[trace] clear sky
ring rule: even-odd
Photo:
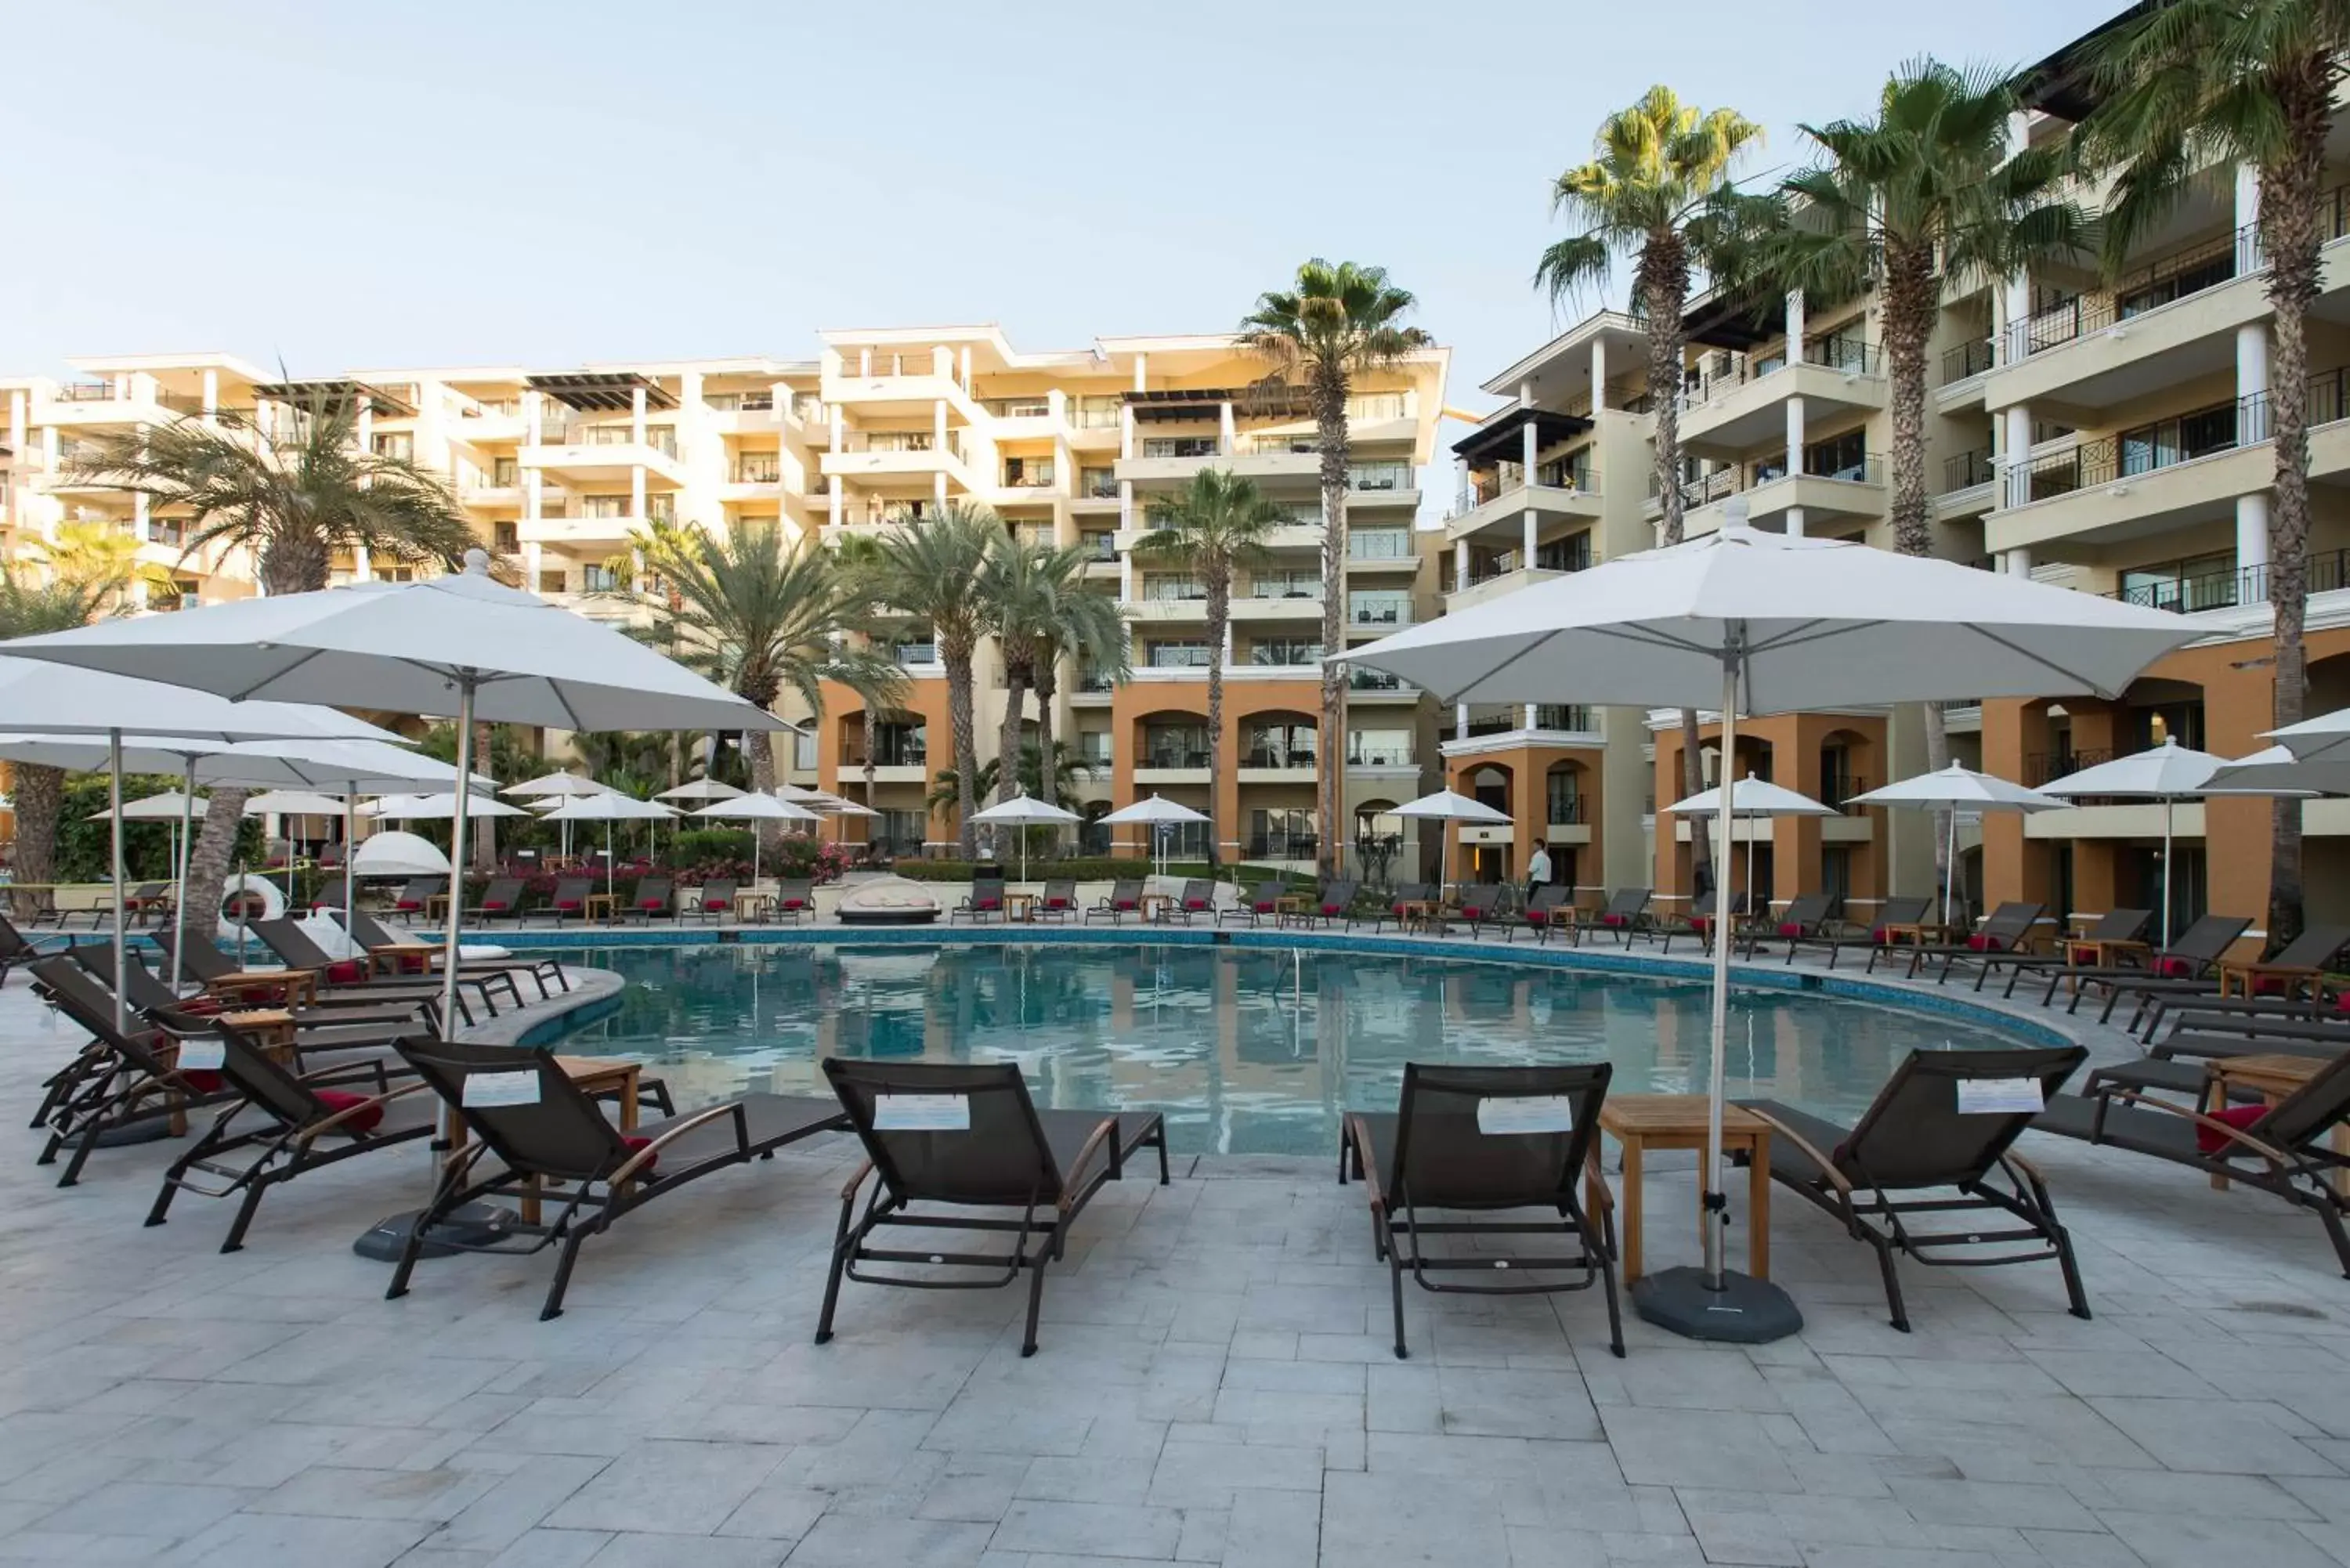
[[[1419,322],[1454,349],[1451,403],[1490,408],[1475,386],[1551,334],[1554,313],[1528,286],[1536,255],[1562,230],[1546,211],[1549,181],[1586,154],[1596,121],[1659,80],[1702,106],[1732,105],[1769,128],[1754,172],[1807,158],[1795,123],[1866,112],[1888,69],[1918,53],[2012,66],[2038,58],[2120,7],[2122,0],[1579,0],[1322,4],[842,3],[257,0],[55,0],[12,8],[5,176],[11,236],[0,256],[0,373],[59,373],[68,355],[221,349],[305,375],[367,366],[534,363],[760,353],[811,358],[817,328],[996,321],[1024,348],[1082,347],[1096,336],[1223,330],[1310,254],[1384,265],[1420,298]]]

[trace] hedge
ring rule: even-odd
[[[1030,880],[1064,877],[1090,883],[1155,875],[1155,862],[1139,857],[1089,857],[1030,862]],[[1203,862],[1170,862],[1166,873],[1171,878],[1207,878],[1230,882],[1237,870],[1240,881],[1249,884],[1283,879],[1308,888],[1315,885],[1313,878],[1295,876],[1269,867],[1252,865],[1209,867]],[[890,869],[897,875],[915,881],[961,883],[972,881],[976,865],[968,861],[910,858],[898,860]],[[1017,861],[1003,868],[1016,874]],[[985,862],[993,868],[1003,865],[999,862]]]

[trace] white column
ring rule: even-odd
[[[24,389],[11,389],[9,396],[8,444],[12,453],[22,453],[25,450],[27,398]]]
[[[1806,327],[1805,300],[1801,289],[1793,289],[1785,293],[1783,304],[1783,324],[1786,341],[1784,356],[1789,366],[1803,362]]]
[[[1119,529],[1131,531],[1134,527],[1134,488],[1131,480],[1120,480],[1118,483],[1118,495],[1120,511]]]
[[[202,377],[202,413],[203,421],[207,425],[216,424],[217,421],[219,380],[217,369],[205,369]]]
[[[2032,554],[2029,546],[2016,546],[2007,551],[2002,558],[2005,569],[2012,576],[2028,578],[2032,576],[2033,565]]]
[[[2249,162],[2241,162],[2235,168],[2233,204],[2235,224],[2239,232],[2257,223],[2261,216],[2262,190],[2258,167]],[[2237,259],[2240,271],[2250,265],[2250,257],[2241,254]]]
[[[972,358],[971,347],[967,344],[962,347],[960,361],[960,383],[967,393],[971,389],[972,377]]]
[[[2270,390],[2270,341],[2265,322],[2241,325],[2236,337],[2237,389],[2240,400],[2259,399],[2255,401],[2240,401],[2238,440],[2243,445],[2269,440],[2273,434],[2272,414],[2264,395]],[[2265,490],[2237,497],[2235,504],[2237,568],[2241,575],[2267,566],[2270,559],[2269,497]],[[2255,578],[2244,579],[2259,597],[2266,597],[2265,571]],[[2240,169],[2238,210],[2241,213],[2246,182]],[[2257,209],[2258,188],[2256,176],[2250,182],[2252,204]]]
[[[1229,669],[1234,665],[1234,626],[1228,618],[1223,629],[1223,638],[1221,654],[1223,666]]]
[[[1236,426],[1233,405],[1228,399],[1219,403],[1220,453],[1228,458],[1236,452]]]
[[[645,388],[638,387],[631,391],[630,438],[633,444],[643,445],[647,440],[647,396]]]
[[[1523,513],[1522,520],[1522,556],[1520,564],[1522,568],[1531,568],[1534,566],[1538,545],[1538,514],[1530,508]]]
[[[525,422],[525,443],[531,445],[542,444],[543,433],[543,393],[532,389],[523,393],[523,415]]]
[[[1132,389],[1139,393],[1147,390],[1147,354],[1137,352],[1134,361],[1134,371]]]
[[[145,492],[133,492],[133,535],[141,543],[151,542],[152,537],[150,515],[150,497]]]
[[[1130,461],[1135,455],[1135,416],[1132,405],[1122,405],[1120,410],[1120,444],[1119,458]]]
[[[1129,605],[1135,602],[1135,564],[1130,553],[1121,552],[1118,558],[1120,577],[1120,601]]]
[[[1470,546],[1467,539],[1456,543],[1454,548],[1454,580],[1456,592],[1466,588],[1469,585],[1470,563]]]
[[[358,450],[363,454],[370,453],[372,450],[372,400],[362,398],[360,401],[356,427],[356,436]]]
[[[526,588],[534,594],[540,592],[543,556],[543,547],[536,540],[524,544],[523,550]]]
[[[1455,706],[1455,740],[1465,740],[1468,736],[1470,719],[1469,704],[1458,702]]]
[[[352,578],[354,582],[365,582],[370,580],[372,576],[370,553],[365,545],[355,545],[353,553],[354,562]]]
[[[948,406],[946,400],[942,399],[934,400],[932,432],[934,451],[941,454],[948,453]]]
[[[955,363],[953,356],[945,346],[937,346],[932,351],[932,374],[940,379],[949,379],[953,377]]]
[[[2269,496],[2265,491],[2237,497],[2235,504],[2237,566],[2241,581],[2246,582],[2246,597],[2267,598],[2266,567],[2270,560],[2270,535]],[[2257,578],[2247,578],[2241,575],[2251,573],[2259,569]]]
[[[2031,499],[2030,461],[2032,421],[2028,405],[2018,404],[2004,410],[2004,444],[2002,456],[2006,470],[2005,505],[2021,506]]]
[[[933,498],[936,504],[942,508],[948,498],[948,484],[946,473],[942,471],[933,473]]]
[[[1522,729],[1532,731],[1537,728],[1537,721],[1536,705],[1529,703],[1522,706]]]
[[[1784,431],[1786,450],[1785,471],[1791,478],[1803,472],[1804,449],[1805,439],[1805,415],[1803,398],[1792,395],[1786,400]],[[1804,531],[1804,509],[1797,505],[1789,509],[1785,521],[1785,533],[1791,537],[1803,537]],[[1802,293],[1795,291],[1788,295],[1791,329],[1800,333]],[[1800,344],[1800,337],[1790,340]]]
[[[873,353],[869,345],[859,348],[859,379],[870,379],[873,374]]]
[[[647,517],[647,478],[645,467],[641,464],[632,464],[630,472],[631,483],[629,516],[639,520]]]
[[[1607,358],[1604,336],[1595,337],[1590,347],[1590,375],[1592,389],[1591,404],[1594,419],[1604,409],[1605,389],[1607,376]]]
[[[845,515],[845,493],[838,477],[828,477],[827,482],[829,493],[829,524],[837,528],[842,524]]]
[[[111,396],[114,401],[126,401],[130,400],[132,389],[132,378],[130,372],[118,372],[113,376],[111,385]]]

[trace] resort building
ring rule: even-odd
[[[135,428],[244,408],[264,429],[324,399],[356,403],[358,441],[444,473],[484,543],[530,588],[592,617],[629,616],[630,536],[661,523],[723,528],[764,517],[827,542],[920,523],[950,502],[992,506],[1023,536],[1092,551],[1092,574],[1132,621],[1130,680],[1071,667],[1059,672],[1053,732],[1074,763],[1067,790],[1090,818],[1154,792],[1204,810],[1213,800],[1226,857],[1311,861],[1323,831],[1314,806],[1319,768],[1345,769],[1347,842],[1392,849],[1400,827],[1385,811],[1435,785],[1433,706],[1419,693],[1363,677],[1350,692],[1347,733],[1326,744],[1319,734],[1323,537],[1314,421],[1295,392],[1267,390],[1264,367],[1225,336],[1106,338],[1075,351],[1024,352],[984,326],[824,332],[816,360],[732,359],[529,368],[362,369],[331,381],[285,382],[224,355],[74,361],[75,380],[9,379],[4,511],[11,547],[79,520],[133,534],[191,604],[256,592],[250,560],[232,550],[182,561],[183,523],[136,495],[77,478],[71,466],[93,428]],[[1447,351],[1432,348],[1357,387],[1352,406],[1345,624],[1349,640],[1367,640],[1438,613],[1438,535],[1414,527],[1442,402]],[[870,836],[902,854],[952,841],[955,814],[927,805],[938,773],[951,764],[945,676],[928,627],[908,620],[891,644],[910,681],[904,708],[881,717],[869,756],[862,705],[840,690],[785,760],[788,778],[871,799]],[[1292,513],[1262,562],[1242,575],[1224,646],[1209,647],[1201,585],[1136,557],[1158,503],[1206,467],[1248,475]],[[980,756],[993,757],[1004,708],[1003,663],[990,646],[978,658]],[[1207,768],[1206,673],[1216,661],[1226,678],[1222,777]],[[335,580],[406,576],[408,566],[342,556]],[[1087,831],[1095,848],[1140,849],[1140,836]]]

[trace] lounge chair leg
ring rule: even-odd
[[[1897,1272],[1893,1248],[1873,1235],[1865,1235],[1877,1250],[1889,1309],[1892,1326],[1905,1334],[1911,1332]]]
[[[1392,1235],[1382,1234],[1381,1238],[1390,1270],[1395,1355],[1399,1360],[1408,1359],[1409,1354],[1406,1340],[1403,1299],[1403,1275],[1401,1260],[1394,1246]],[[1379,1229],[1383,1233],[1386,1228],[1383,1224]]]
[[[416,1216],[386,1293],[386,1300],[399,1299],[407,1293],[411,1275],[421,1251],[428,1225],[440,1210],[441,1205],[437,1199]]]
[[[827,1344],[833,1334],[833,1324],[842,1280],[852,1246],[851,1223],[855,1194],[853,1190],[843,1198],[841,1214],[815,1340],[817,1345]]]
[[[79,1140],[57,1184],[58,1188],[67,1188],[78,1184],[79,1175],[96,1146],[96,1140],[103,1127],[95,1117]]]
[[[1045,1273],[1049,1255],[1056,1255],[1061,1238],[1056,1234],[1053,1248],[1033,1259],[1030,1265],[1033,1270],[1026,1316],[1024,1336],[1021,1354],[1024,1358],[1033,1356],[1037,1349],[1037,1334]]]
[[[265,1180],[257,1178],[249,1184],[235,1217],[221,1248],[222,1253],[232,1253],[242,1249],[246,1233],[256,1213],[266,1186]]]
[[[162,1182],[157,1198],[143,1223],[148,1227],[161,1226],[166,1222],[168,1210],[178,1189],[175,1179],[180,1174],[180,1167],[176,1163]]]
[[[548,1321],[561,1315],[563,1300],[579,1248],[588,1232],[586,1228],[572,1230],[567,1237],[549,1292],[539,1315],[540,1321]]]

